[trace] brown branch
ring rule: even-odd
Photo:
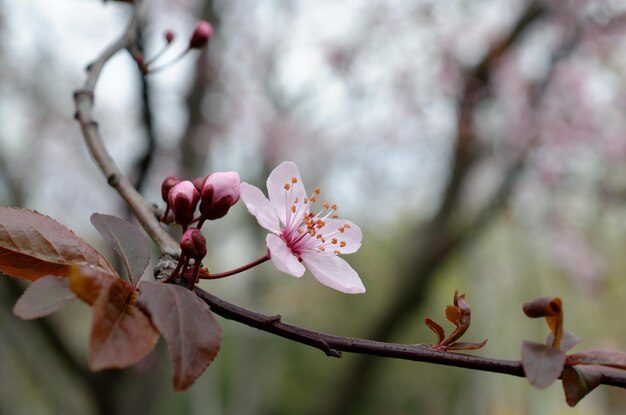
[[[282,322],[279,316],[268,316],[254,312],[227,302],[195,286],[194,292],[218,315],[278,336],[319,349],[330,356],[340,357],[342,352],[347,352],[437,364],[512,375],[521,377],[525,376],[520,362],[438,351],[422,344],[409,345],[338,336],[317,332]],[[166,275],[175,267],[174,257],[178,256],[178,248],[176,243],[163,229],[148,204],[134,188],[128,179],[123,175],[106,150],[91,115],[94,91],[98,77],[107,61],[117,52],[125,48],[131,47],[136,38],[138,19],[138,0],[134,4],[133,17],[128,28],[121,38],[104,51],[100,57],[88,68],[88,76],[83,88],[75,94],[77,114],[86,143],[93,157],[111,184],[124,199],[147,232],[163,253],[156,272]],[[603,376],[602,383],[615,386],[626,387],[626,375],[621,376],[612,372]]]
[[[254,312],[230,303],[207,292],[196,286],[194,291],[206,304],[210,306],[212,311],[220,316],[287,339],[319,349],[329,356],[334,357],[341,357],[341,352],[347,352],[429,363],[496,373],[506,374],[519,377],[526,377],[520,361],[504,360],[435,350],[426,344],[403,344],[382,342],[364,339],[338,336],[310,330],[282,322],[279,316],[269,316]],[[613,370],[608,370],[603,375],[602,383],[613,386],[626,387],[626,372],[621,376]]]

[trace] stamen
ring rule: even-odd
[[[318,199],[314,196],[310,196],[312,197],[310,199],[312,203],[315,203],[317,200]]]
[[[332,238],[332,244],[337,244],[338,241],[337,238]]]
[[[325,252],[325,248],[322,246],[321,245],[318,249],[323,252],[324,250]]]
[[[334,250],[333,253],[337,255],[341,254],[340,253],[340,251],[338,250]]]
[[[314,189],[314,193],[318,195],[319,195],[321,191],[319,187],[318,187]]]
[[[344,230],[345,232],[344,226],[342,226],[338,228],[339,232],[344,233]]]
[[[339,216],[337,215],[332,215],[331,218],[334,219],[338,219]]]
[[[290,190],[291,185],[289,183],[285,183],[284,186],[283,186],[285,190]]]
[[[291,182],[294,184],[298,182],[297,178],[294,176],[293,178],[292,176]]]
[[[304,204],[307,204],[308,202],[307,198],[305,196],[304,200]]]
[[[299,202],[299,198],[297,196],[295,200],[294,199],[294,204],[297,204]]]
[[[347,224],[342,225],[346,228],[350,228],[352,227],[348,224]]]
[[[292,213],[295,213],[296,211],[296,206],[294,205],[292,205],[291,208]]]
[[[337,205],[336,204],[332,204],[331,207],[333,210],[337,210]]]
[[[343,241],[340,242],[340,247],[345,247],[346,245],[346,241],[341,240]]]
[[[329,209],[329,205],[326,201],[323,206],[325,210],[326,209]]]

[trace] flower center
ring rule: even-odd
[[[301,253],[308,252],[325,253],[338,255],[347,244],[340,236],[351,226],[347,222],[338,227],[336,221],[338,217],[336,204],[323,203],[322,208],[316,214],[312,209],[312,205],[316,203],[321,192],[318,186],[311,195],[301,200],[297,197],[293,198],[293,184],[297,184],[297,178],[293,177],[290,183],[285,183],[283,187],[285,191],[285,225],[281,237],[294,254],[301,260]]]

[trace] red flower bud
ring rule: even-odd
[[[206,45],[213,34],[213,29],[211,25],[206,21],[200,21],[196,26],[195,30],[190,40],[189,45],[189,49],[200,49]]]
[[[240,178],[238,172],[220,172],[214,173],[206,177],[204,181],[201,193],[201,198],[200,211],[203,219],[215,220],[226,215],[231,206],[237,203],[240,197]]]
[[[198,261],[202,260],[206,255],[207,251],[206,244],[206,240],[200,230],[196,228],[191,228],[186,231],[182,236],[180,240],[180,246],[183,254],[187,257],[192,258]]]
[[[171,188],[168,197],[170,206],[173,212],[176,222],[185,227],[192,222],[195,210],[200,197],[201,196],[190,181],[182,181]]]
[[[169,204],[169,201],[168,196],[171,189],[173,187],[177,184],[181,182],[180,181],[177,177],[173,176],[167,176],[163,181],[161,187],[161,193],[163,201],[164,201]]]

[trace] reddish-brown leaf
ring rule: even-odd
[[[602,374],[601,367],[597,366],[574,366],[572,367],[567,367],[563,370],[562,377],[562,385],[565,393],[566,401],[569,406],[573,407],[585,396],[599,385],[602,379]]]
[[[135,364],[149,353],[157,343],[159,335],[150,320],[136,304],[136,293],[133,288],[123,281],[116,278],[107,278],[100,287],[100,291],[92,307],[93,311],[89,350],[89,365],[92,370],[99,370],[109,368],[123,368]]]
[[[599,365],[621,369],[626,369],[626,353],[617,351],[590,350],[584,352],[572,354],[567,357],[567,363],[570,365]]]
[[[144,281],[140,286],[139,303],[149,311],[153,321],[166,340],[173,368],[173,383],[176,391],[184,390],[193,384],[209,365],[219,351],[221,339],[221,331],[219,326],[208,306],[188,289],[172,284],[157,283]]]
[[[552,347],[558,348],[561,343],[563,335],[563,313],[561,300],[557,297],[541,297],[523,304],[523,311],[528,317],[533,318],[545,317],[546,322],[553,335]]]
[[[112,280],[117,280],[124,285],[124,282],[119,279],[117,275],[86,266],[72,266],[70,269],[69,282],[68,286],[78,297],[89,305],[93,305],[103,288],[111,283]],[[132,287],[128,286],[127,290],[132,291]]]
[[[563,330],[563,335],[561,341],[561,343],[559,347],[563,350],[567,352],[568,351],[583,341],[583,339],[570,332],[566,330]],[[546,341],[546,345],[550,346],[550,345],[554,344],[554,336],[552,332],[550,332],[547,337]]]
[[[463,350],[476,350],[481,348],[487,343],[487,339],[486,339],[479,343],[469,342],[457,342],[450,345],[446,346],[446,350],[462,351]]]
[[[128,277],[132,284],[136,286],[149,263],[150,259],[150,245],[148,240],[139,226],[120,218],[110,215],[95,213],[90,218],[93,225],[121,259],[125,268]]]
[[[546,346],[542,344],[524,341],[522,347],[522,364],[528,381],[534,386],[538,388],[544,388],[550,385],[560,376],[564,366],[566,356],[565,352],[559,348]]]
[[[445,332],[443,328],[438,324],[431,319],[430,318],[426,318],[425,320],[425,324],[437,335],[437,341],[436,346],[441,344],[443,341],[445,336]]]
[[[523,310],[527,317],[532,318],[536,318],[549,316],[553,316],[562,312],[562,304],[561,300],[557,297],[541,297],[530,301],[523,304]]]
[[[70,230],[49,217],[30,210],[4,207],[0,207],[0,271],[8,275],[33,281],[45,275],[69,276],[69,265],[90,265],[104,271],[114,272],[112,267],[102,255]]]
[[[455,325],[455,330],[441,343],[444,345],[449,345],[455,342],[463,336],[470,326],[471,322],[471,310],[468,303],[465,300],[465,295],[461,294],[459,295],[457,290],[455,290],[453,301],[454,306],[448,306],[446,309],[446,318]]]
[[[44,276],[31,284],[18,300],[13,309],[13,313],[17,316],[26,320],[38,318],[54,313],[76,299],[76,295],[68,288],[68,279],[55,276]]]

